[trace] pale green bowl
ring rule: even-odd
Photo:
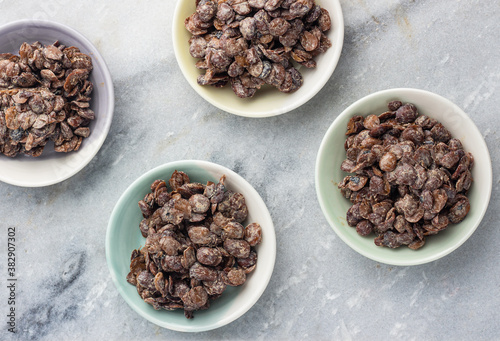
[[[168,163],[153,169],[134,181],[119,199],[111,215],[106,236],[106,257],[111,276],[119,292],[132,309],[145,318],[159,326],[173,330],[187,332],[199,332],[213,329],[226,325],[241,316],[255,304],[265,290],[273,272],[276,253],[276,243],[274,227],[271,217],[263,200],[253,187],[239,175],[229,169],[216,164],[204,161],[187,160]],[[131,253],[144,245],[145,241],[139,230],[139,224],[142,219],[142,215],[138,207],[138,203],[150,190],[151,183],[157,179],[168,180],[175,170],[183,171],[189,175],[191,181],[205,183],[209,181],[217,182],[222,175],[226,175],[226,188],[244,194],[249,213],[246,223],[257,222],[261,225],[263,239],[261,244],[256,247],[258,258],[256,269],[249,275],[245,284],[239,287],[229,287],[220,298],[212,302],[209,310],[195,311],[193,319],[189,320],[185,318],[182,310],[172,311],[157,311],[140,298],[135,287],[126,281],[126,277],[129,271]]]
[[[490,156],[482,135],[469,117],[457,106],[448,100],[433,93],[421,90],[401,88],[385,90],[366,96],[350,106],[337,117],[326,133],[320,146],[316,161],[315,180],[316,191],[321,208],[328,222],[339,237],[355,251],[375,261],[388,264],[404,266],[422,264],[436,260],[454,251],[469,238],[479,225],[487,209],[492,189],[492,170]],[[420,113],[436,119],[446,126],[455,138],[460,139],[465,149],[473,154],[475,162],[472,172],[474,180],[468,196],[470,201],[471,209],[465,220],[458,224],[449,226],[446,230],[428,238],[423,248],[414,251],[406,247],[394,249],[374,245],[374,236],[362,237],[352,227],[348,226],[345,218],[347,209],[351,206],[350,202],[341,195],[337,185],[348,174],[340,171],[340,166],[345,157],[344,142],[347,123],[352,116],[359,115],[379,114],[387,110],[387,103],[393,100],[415,103]]]

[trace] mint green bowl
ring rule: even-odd
[[[173,330],[185,332],[199,332],[213,329],[226,325],[241,316],[253,306],[264,292],[271,277],[274,267],[276,252],[276,242],[273,222],[265,203],[257,192],[249,183],[236,173],[222,166],[205,161],[188,160],[168,163],[153,169],[143,175],[131,184],[118,201],[111,215],[106,234],[106,257],[112,279],[119,292],[132,309],[151,322],[159,326]],[[130,257],[133,250],[142,247],[145,241],[139,230],[139,224],[142,219],[142,215],[138,207],[138,203],[150,190],[151,183],[157,179],[168,180],[175,170],[183,171],[189,175],[191,181],[205,183],[209,181],[217,182],[222,175],[226,175],[226,188],[244,194],[249,213],[246,223],[257,222],[261,225],[263,239],[261,244],[256,247],[258,258],[256,269],[249,275],[245,284],[239,287],[229,287],[220,298],[212,302],[209,310],[195,311],[193,319],[189,320],[185,318],[182,310],[170,311],[161,310],[157,311],[140,298],[135,287],[126,281],[126,277],[129,271]]]
[[[355,102],[341,113],[334,121],[324,136],[317,155],[315,174],[315,185],[318,199],[322,210],[328,222],[339,237],[355,251],[375,261],[388,264],[404,266],[422,264],[436,260],[454,251],[469,238],[479,225],[487,209],[492,189],[492,167],[489,153],[483,137],[471,119],[457,106],[447,99],[430,92],[416,89],[401,88],[381,91],[367,96]],[[393,100],[415,103],[419,112],[440,121],[451,133],[456,138],[460,139],[465,149],[473,154],[475,162],[472,172],[474,181],[468,195],[471,207],[469,214],[461,223],[449,226],[446,230],[428,238],[423,248],[414,251],[406,247],[394,249],[374,245],[374,235],[363,237],[347,224],[345,216],[351,203],[341,195],[337,186],[347,174],[340,170],[340,166],[345,157],[344,143],[347,123],[352,116],[359,115],[379,114],[387,110],[387,103]]]

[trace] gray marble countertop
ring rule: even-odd
[[[500,338],[500,291],[499,174],[500,151],[498,110],[500,103],[500,5],[498,1],[341,0],[345,24],[344,48],[336,70],[322,91],[302,107],[283,115],[262,119],[243,118],[222,112],[202,99],[189,85],[178,68],[172,47],[171,26],[175,1],[101,1],[73,2],[66,0],[0,1],[0,23],[26,18],[55,20],[75,28],[95,44],[107,62],[114,81],[116,103],[113,122],[107,139],[96,157],[78,174],[59,184],[41,188],[23,188],[0,183],[0,215],[2,222],[0,253],[0,339],[5,340],[233,340],[280,339],[349,340],[491,340]],[[335,235],[320,210],[314,187],[315,157],[324,133],[336,117],[352,102],[375,91],[398,87],[412,87],[432,91],[453,101],[471,117],[485,138],[493,163],[493,189],[490,204],[482,223],[468,241],[450,255],[428,264],[410,267],[389,266],[372,261],[354,252]],[[136,314],[119,295],[110,277],[105,256],[105,234],[111,211],[123,191],[141,174],[165,162],[184,159],[210,160],[235,170],[259,190],[273,217],[277,239],[277,257],[274,272],[266,291],[253,308],[233,323],[212,331],[194,334],[176,332],[156,326]],[[7,227],[17,227],[16,335],[7,331]]]

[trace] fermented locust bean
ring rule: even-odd
[[[347,125],[345,145],[346,158],[341,165],[341,170],[352,174],[345,177],[338,186],[343,196],[353,203],[346,213],[346,219],[349,226],[355,227],[359,235],[366,236],[374,232],[376,236],[374,241],[376,245],[394,248],[404,245],[414,250],[424,246],[427,237],[446,229],[449,225],[461,222],[469,212],[470,206],[467,194],[473,180],[471,171],[473,164],[473,156],[464,150],[461,142],[452,136],[445,127],[434,119],[419,114],[415,105],[398,101],[388,102],[388,111],[379,115],[355,116],[350,119]]]
[[[227,287],[243,285],[248,276],[257,266],[257,254],[255,247],[262,242],[262,229],[258,223],[242,224],[247,219],[248,211],[243,194],[226,190],[224,175],[218,183],[208,182],[204,184],[191,182],[187,174],[176,170],[168,181],[156,180],[150,185],[150,190],[138,204],[140,211],[144,217],[139,226],[139,230],[146,239],[144,247],[133,251],[131,257],[130,272],[126,277],[128,282],[135,286],[141,298],[155,309],[163,310],[183,309],[187,318],[193,318],[193,312],[200,309],[207,309],[211,301],[219,297]]]
[[[252,97],[265,83],[285,93],[291,93],[299,89],[303,82],[302,76],[296,67],[298,63],[308,68],[316,68],[315,56],[327,51],[332,45],[325,33],[332,28],[329,12],[316,4],[314,0],[232,0],[224,1],[202,0],[196,2],[196,11],[185,19],[185,27],[192,35],[189,41],[189,51],[192,57],[197,58],[196,67],[204,72],[196,78],[199,85],[211,85],[217,87],[222,87],[228,84],[239,98]],[[24,77],[18,81],[28,84],[34,80]],[[52,74],[47,73],[44,78],[51,79]]]

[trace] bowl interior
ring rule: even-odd
[[[453,251],[469,238],[479,224],[487,208],[492,188],[492,175],[491,162],[487,147],[479,131],[472,121],[461,109],[445,98],[429,92],[415,89],[391,89],[370,95],[354,103],[338,116],[328,130],[322,142],[317,156],[316,167],[316,190],[322,210],[329,223],[340,238],[356,251],[365,256],[379,262],[396,265],[412,265],[426,263],[437,259]],[[379,114],[387,110],[387,103],[393,100],[399,100],[403,102],[410,102],[416,105],[419,113],[437,119],[452,133],[453,137],[460,139],[465,149],[473,154],[475,162],[472,172],[474,180],[468,195],[471,205],[471,209],[465,220],[458,224],[449,226],[446,230],[428,238],[424,247],[415,251],[405,247],[394,249],[376,246],[373,241],[374,235],[366,237],[359,236],[353,228],[348,226],[345,217],[347,210],[352,204],[341,195],[337,186],[347,174],[340,170],[340,166],[345,157],[344,143],[347,123],[352,116],[359,115]]]
[[[317,93],[330,78],[338,62],[342,48],[344,33],[344,26],[341,8],[338,0],[327,0],[317,1],[318,4],[329,11],[332,23],[332,28],[327,34],[332,43],[332,47],[322,54],[316,57],[317,65],[316,69],[299,68],[304,80],[302,88],[291,94],[282,93],[273,87],[264,87],[257,91],[253,98],[243,99],[237,97],[228,85],[223,88],[215,88],[211,86],[201,86],[197,84],[197,77],[202,73],[194,66],[197,60],[189,54],[189,40],[191,36],[184,26],[184,20],[196,11],[195,0],[179,0],[174,14],[173,25],[173,44],[176,57],[181,70],[188,82],[198,94],[213,105],[227,112],[242,116],[253,117],[267,117],[282,114],[294,109],[305,103]]]
[[[0,154],[0,180],[14,185],[30,187],[36,187],[54,184],[64,180],[75,174],[87,164],[99,150],[107,135],[112,119],[114,104],[114,95],[112,81],[107,67],[103,59],[95,47],[84,37],[79,33],[68,27],[54,22],[33,20],[22,20],[0,27],[0,53],[19,53],[19,48],[23,42],[32,43],[38,41],[45,45],[54,43],[57,39],[66,46],[77,46],[82,52],[91,56],[94,68],[89,77],[94,86],[90,104],[97,117],[90,123],[91,135],[83,140],[81,148],[77,152],[63,153],[58,153],[53,150],[53,143],[49,142],[40,157],[34,158],[19,154],[16,158],[9,158]]]
[[[179,161],[160,166],[148,172],[135,181],[120,198],[112,213],[108,227],[106,239],[106,256],[112,278],[121,295],[134,310],[150,321],[160,326],[174,330],[188,332],[196,332],[208,330],[220,327],[234,320],[251,308],[264,291],[270,279],[274,266],[276,250],[275,233],[271,217],[264,202],[252,186],[237,174],[226,168],[212,163],[201,161]],[[137,203],[150,191],[149,187],[154,180],[163,179],[167,181],[175,170],[181,170],[188,174],[191,181],[205,183],[209,181],[217,182],[221,176],[225,173],[227,188],[244,194],[249,213],[246,223],[257,222],[261,225],[263,232],[263,239],[261,244],[256,247],[258,261],[255,270],[248,277],[244,285],[239,287],[229,287],[220,298],[212,302],[208,310],[196,311],[193,319],[189,320],[185,318],[182,310],[170,311],[157,311],[140,298],[135,287],[126,281],[126,277],[129,271],[130,261],[130,256],[133,250],[144,246],[145,241],[138,228],[142,216]]]

